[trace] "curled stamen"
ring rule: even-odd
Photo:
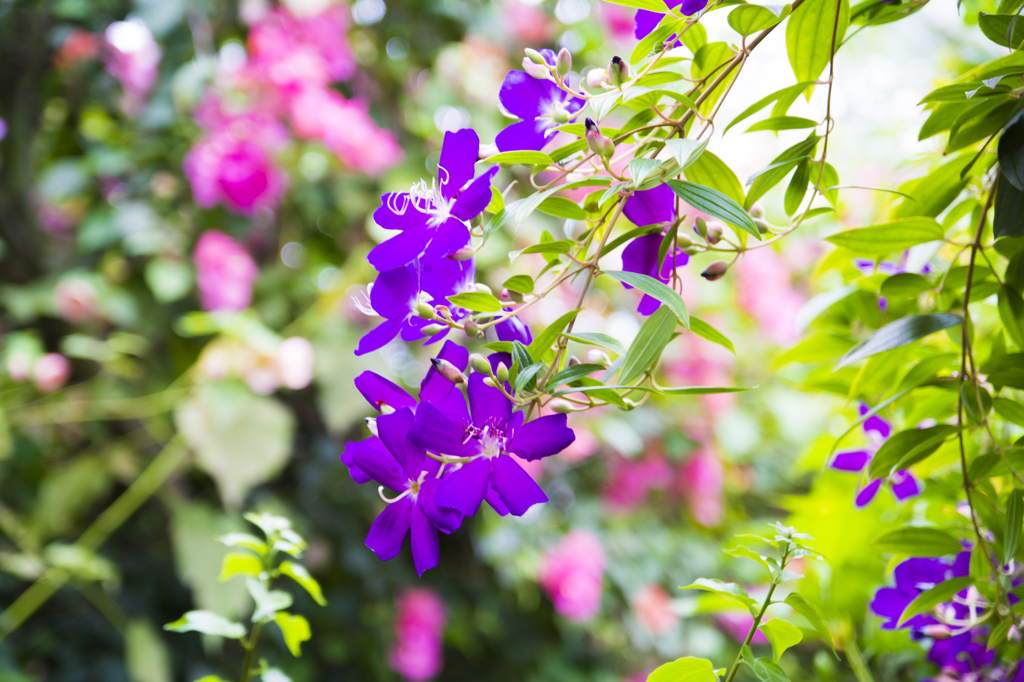
[[[389,193],[387,200],[387,205],[389,210],[397,215],[404,215],[411,201],[410,194]],[[396,202],[400,200],[402,202],[400,206]]]
[[[384,502],[388,504],[392,504],[399,501],[406,496],[410,495],[410,490],[407,490],[399,495],[392,499],[387,498],[384,494],[384,486],[378,486],[378,493],[380,497]]]

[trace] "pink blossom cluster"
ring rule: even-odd
[[[602,595],[602,580],[606,559],[599,536],[588,530],[576,529],[565,535],[558,545],[545,554],[539,572],[539,582],[551,599],[557,612],[570,620],[581,622],[586,621],[593,617],[599,609]]]
[[[763,332],[775,343],[787,344],[796,340],[800,335],[797,325],[797,315],[806,302],[804,297],[793,289],[791,273],[782,257],[772,249],[758,249],[747,252],[734,269],[738,305],[753,318]]]
[[[201,306],[208,311],[239,311],[248,307],[252,297],[252,287],[259,274],[258,267],[246,249],[230,237],[220,231],[210,230],[202,234],[198,241],[193,254],[196,270],[196,275]]]
[[[132,17],[124,21],[114,22],[105,29],[103,44],[103,60],[109,74],[119,81],[124,91],[122,108],[127,115],[134,116],[141,112],[146,96],[156,82],[161,55],[161,51],[148,27],[140,18]],[[88,52],[88,41],[81,40],[80,35],[76,33],[74,45],[80,51]]]
[[[437,592],[429,588],[414,588],[405,591],[396,598],[397,613],[394,624],[396,641],[390,650],[388,660],[390,667],[404,677],[415,682],[421,682],[436,676],[443,668],[442,638],[447,616],[444,604]]]
[[[274,158],[291,138],[282,121],[288,121],[295,135],[304,139],[318,139],[349,168],[375,177],[404,158],[394,133],[379,128],[369,114],[365,101],[347,99],[329,85],[352,76],[356,66],[345,36],[349,24],[345,8],[333,4],[318,15],[298,18],[281,5],[263,15],[250,31],[247,46],[248,55],[244,64],[225,67],[218,76],[217,84],[195,114],[196,121],[206,132],[186,157],[184,167],[198,205],[208,207],[221,203],[238,214],[249,215],[257,210],[277,208],[285,189],[287,177]]]

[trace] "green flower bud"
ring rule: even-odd
[[[756,218],[763,218],[765,215],[765,210],[763,205],[759,202],[755,202],[750,209],[749,212],[750,216]]]
[[[498,382],[494,379],[490,377],[486,377],[483,382],[487,386],[494,388],[499,388]]]
[[[562,399],[555,399],[550,402],[549,406],[552,411],[559,414],[563,414],[575,411],[575,409],[573,405],[567,401]]]
[[[448,329],[448,325],[438,324],[431,324],[422,328],[421,330],[424,335],[428,337],[431,337],[444,331]]]
[[[693,246],[694,242],[686,233],[681,230],[678,230],[676,236],[676,247],[683,249]]]
[[[571,56],[567,48],[563,47],[559,52],[556,58],[556,70],[559,76],[563,77],[571,71],[572,61]]]
[[[466,335],[470,338],[474,338],[479,335],[479,331],[477,323],[472,319],[466,319],[463,324],[464,331]]]
[[[588,362],[606,367],[610,366],[612,363],[610,357],[603,351],[595,349],[591,349],[587,354]]]
[[[707,223],[702,217],[698,216],[695,220],[694,231],[695,229],[696,233],[702,237],[706,237],[708,230]]]
[[[758,230],[762,234],[767,234],[770,230],[769,224],[764,220],[760,218],[754,218],[753,221]]]
[[[477,372],[489,376],[492,374],[492,369],[489,361],[482,354],[474,353],[469,356],[469,364],[472,369]]]
[[[436,315],[434,307],[425,301],[419,300],[416,305],[416,315],[422,319],[431,320],[436,319]]]
[[[624,83],[629,80],[630,76],[628,65],[616,54],[611,60],[607,70],[609,78],[609,83],[614,86],[620,86]]]
[[[503,362],[499,362],[496,372],[496,375],[499,380],[503,382],[507,381],[509,377],[509,371]]]
[[[525,53],[527,57],[532,63],[543,65],[547,63],[543,55],[538,51],[531,48],[526,48]]]

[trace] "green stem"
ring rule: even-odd
[[[241,678],[241,682],[248,682],[251,675],[252,667],[255,655],[258,637],[262,626],[262,622],[257,622],[253,625],[253,629],[249,641],[246,646],[246,654],[243,671]]]
[[[771,603],[771,598],[777,585],[776,581],[773,581],[759,613],[755,618],[750,630],[724,682],[731,682],[737,673],[742,660],[743,650],[749,646],[758,629],[760,623],[765,613],[767,608]]]

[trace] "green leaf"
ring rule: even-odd
[[[1019,488],[1015,488],[1010,492],[1006,507],[1006,523],[1004,535],[1004,544],[1003,563],[1008,565],[1013,558],[1019,545],[1021,532],[1024,521],[1024,501],[1022,501],[1022,492]]]
[[[1000,169],[1005,177],[1017,190],[1024,191],[1024,118],[1019,118],[1007,126],[1000,138],[998,145],[998,157]],[[1019,27],[1024,32],[1024,19],[1019,22]]]
[[[263,563],[261,559],[251,554],[244,554],[236,552],[230,552],[224,556],[222,564],[221,572],[218,579],[222,582],[228,580],[237,575],[259,576],[263,572],[264,568]]]
[[[714,672],[712,663],[708,660],[689,657],[685,657],[660,666],[648,675],[647,682],[717,682],[717,677]]]
[[[622,364],[618,372],[618,380],[621,385],[630,384],[646,372],[652,366],[673,337],[678,318],[667,306],[662,306],[645,321],[633,342],[622,358]]]
[[[931,289],[932,286],[929,280],[923,276],[915,273],[899,273],[888,278],[883,282],[880,288],[880,293],[882,296],[895,298],[908,298],[915,297]]]
[[[587,214],[578,204],[571,200],[560,196],[552,196],[543,200],[536,209],[551,216],[559,218],[575,220],[581,220],[585,219]]]
[[[774,659],[777,664],[785,650],[799,643],[803,638],[801,631],[793,625],[785,621],[776,618],[763,623],[760,627],[761,632],[766,636],[772,645]]]
[[[1009,47],[1014,50],[1018,49],[1024,41],[1024,21],[1016,14],[988,14],[980,11],[978,19],[979,26],[983,34],[995,43],[1004,47]]]
[[[910,602],[901,615],[898,623],[899,627],[915,616],[929,611],[939,604],[949,601],[958,593],[973,583],[972,577],[960,577],[944,581],[921,593]]]
[[[290,607],[294,600],[290,593],[279,590],[268,590],[258,579],[248,577],[246,585],[250,594],[255,602],[256,608],[252,616],[252,622],[264,622],[273,619],[276,613]]]
[[[492,186],[491,189],[491,199],[484,211],[492,214],[496,214],[504,209],[504,198],[501,193],[497,188]]]
[[[988,650],[994,650],[1005,641],[1009,632],[1010,628],[1013,624],[1013,618],[1006,618],[993,628],[986,645]]]
[[[504,282],[502,286],[512,292],[523,294],[531,294],[534,290],[534,280],[529,275],[515,275]]]
[[[449,296],[448,299],[455,306],[478,312],[500,312],[502,308],[501,302],[491,294],[484,292],[468,292],[470,293],[457,294]]]
[[[162,627],[166,630],[179,633],[193,631],[205,634],[235,639],[242,639],[246,633],[246,629],[242,624],[231,621],[214,613],[203,611],[189,611],[177,620]]]
[[[744,392],[758,387],[722,387],[700,386],[688,386],[684,387],[660,387],[660,391],[667,395],[701,395]]]
[[[668,13],[669,11],[663,0],[605,0],[607,1],[616,4],[628,7],[662,13]]]
[[[489,158],[482,160],[481,163],[525,164],[526,165],[538,165],[545,166],[552,165],[554,162],[549,155],[538,151],[510,151],[497,154]]]
[[[745,230],[759,240],[761,236],[749,213],[731,198],[718,190],[689,181],[670,180],[666,183],[681,199],[695,208],[721,220],[726,223],[736,228]]]
[[[949,436],[957,432],[957,427],[943,424],[923,429],[913,428],[896,433],[884,442],[871,461],[868,475],[872,479],[890,476],[894,469],[901,470],[912,464],[922,460],[937,450]]]
[[[570,366],[563,370],[552,375],[545,385],[545,389],[549,390],[557,387],[577,380],[595,372],[602,372],[606,369],[604,366],[595,364],[582,363]]]
[[[599,333],[579,333],[577,334],[565,334],[566,337],[577,342],[590,345],[597,345],[612,351],[619,355],[625,354],[625,349],[619,340],[607,335]]]
[[[1005,285],[1000,288],[998,298],[998,311],[1004,328],[1010,338],[1018,348],[1024,349],[1024,300],[1016,290]]]
[[[765,658],[758,658],[754,663],[752,669],[756,676],[763,682],[789,682],[789,679],[784,670],[769,659]]]
[[[832,635],[825,622],[823,616],[819,608],[806,600],[803,596],[796,592],[792,592],[785,598],[784,602],[807,620],[818,634],[828,643],[831,648],[835,651]]]
[[[698,589],[718,594],[738,602],[749,608],[759,603],[749,596],[742,586],[735,583],[729,583],[714,579],[699,578],[690,585],[678,588],[683,590]]]
[[[1012,353],[989,360],[982,367],[982,373],[987,374],[989,382],[998,389],[1003,386],[1008,386],[1013,388],[1024,389],[1024,353]]]
[[[778,183],[802,161],[811,157],[820,138],[815,134],[811,134],[808,138],[792,146],[779,155],[765,168],[755,173],[748,178],[747,184],[750,185],[744,205],[747,210],[759,199]]]
[[[301,643],[311,639],[311,629],[307,620],[302,615],[293,615],[286,612],[279,612],[274,618],[274,622],[279,626],[285,641],[287,647],[294,657],[301,657]]]
[[[778,102],[772,113],[776,116],[784,114],[801,93],[814,84],[814,81],[806,81],[782,89],[765,97],[751,105],[729,123],[723,131],[723,135],[731,128],[774,102]]]
[[[898,188],[901,192],[911,195],[915,200],[904,199],[892,214],[894,218],[917,216],[936,217],[958,197],[967,181],[961,177],[962,170],[972,160],[969,153],[954,158],[937,169],[932,170],[928,175],[905,182]]]
[[[267,549],[267,544],[255,536],[247,533],[233,532],[219,538],[218,540],[225,545],[231,547],[240,546],[262,555],[266,553]]]
[[[997,414],[1004,419],[1024,428],[1024,406],[1012,400],[1005,398],[995,398],[993,402],[993,406]]]
[[[848,26],[850,13],[848,0],[807,0],[794,11],[789,20],[786,32],[787,53],[797,81],[813,81],[819,78],[832,57],[833,49],[838,49]]]
[[[768,563],[763,556],[745,546],[739,546],[732,549],[725,549],[724,553],[731,556],[739,558],[746,558],[755,561],[761,565],[771,574],[772,570]]]
[[[832,243],[861,255],[882,256],[902,251],[918,244],[942,240],[944,236],[943,228],[935,219],[927,217],[910,217],[861,228],[855,229],[835,234],[826,239]]]
[[[806,118],[787,116],[778,116],[776,117],[771,117],[756,123],[749,127],[746,132],[775,131],[817,128],[818,122]]]
[[[700,141],[683,138],[672,138],[665,141],[665,148],[669,150],[679,167],[679,172],[684,171],[695,163],[705,151],[710,138]]]
[[[325,607],[327,603],[323,596],[321,587],[304,566],[295,562],[285,561],[278,568],[281,574],[288,576],[296,582],[306,590],[318,605]]]
[[[565,239],[537,243],[522,250],[520,254],[530,254],[537,253],[541,254],[552,253],[562,254],[567,253],[571,250],[574,244],[571,240]]]
[[[527,366],[524,368],[521,367],[516,376],[513,385],[513,389],[517,392],[533,387],[533,383],[537,375],[547,369],[547,365],[541,361]]]
[[[784,210],[788,216],[793,216],[799,209],[806,194],[810,179],[810,165],[809,161],[803,161],[797,165],[785,194],[784,199]]]
[[[788,6],[778,15],[766,7],[749,4],[744,4],[731,11],[728,16],[728,24],[742,36],[748,36],[775,25],[788,16]]]
[[[554,356],[554,350],[551,348],[554,344],[557,338],[571,321],[581,311],[577,309],[567,312],[545,328],[541,333],[536,336],[528,348],[528,352],[530,357],[535,360],[544,361],[551,360]]]
[[[654,159],[644,158],[637,158],[630,161],[627,167],[634,188],[639,189],[649,189],[644,184],[654,173],[662,167],[662,162]],[[656,178],[654,182],[659,182]]]
[[[722,64],[736,57],[736,53],[728,43],[719,41],[706,44],[699,48],[694,56],[691,68],[691,78],[698,79],[713,76],[718,77],[723,71]],[[700,107],[700,113],[706,116],[713,108],[715,104],[729,88],[730,83],[737,77],[737,70],[733,69],[716,90],[705,90],[706,98]]]
[[[734,354],[736,353],[733,343],[724,335],[708,323],[698,318],[690,316],[690,331],[700,337],[724,347]]]
[[[654,278],[644,274],[626,271],[604,271],[604,273],[620,281],[633,287],[642,292],[655,298],[669,308],[676,316],[683,327],[689,330],[689,317],[685,303],[678,293],[670,287]]]
[[[946,313],[932,313],[901,318],[886,325],[846,353],[837,365],[836,370],[865,358],[906,345],[937,332],[961,324],[961,318],[955,315]]]
[[[719,158],[709,151],[705,151],[685,171],[685,179],[719,191],[740,205],[744,204],[744,194],[743,187],[733,171]]]
[[[964,549],[957,538],[946,532],[935,528],[919,527],[906,527],[884,534],[871,542],[871,546],[880,551],[903,556],[922,557],[938,557],[957,554]]]

